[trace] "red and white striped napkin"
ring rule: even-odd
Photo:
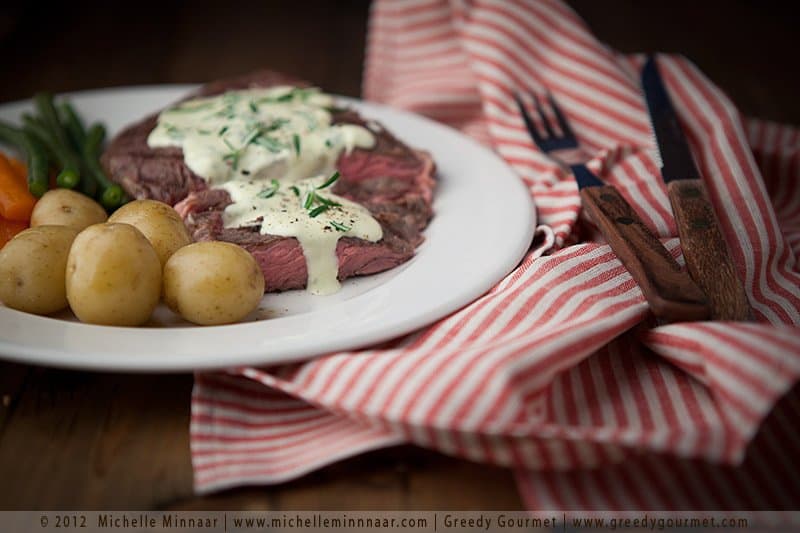
[[[574,11],[558,1],[413,0],[376,2],[372,7],[364,85],[364,97],[421,113],[459,129],[496,150],[528,185],[541,223],[532,249],[518,268],[479,300],[428,328],[380,346],[332,354],[301,364],[198,375],[193,393],[191,435],[196,489],[203,493],[237,485],[281,482],[362,451],[407,442],[472,460],[516,467],[522,493],[530,508],[594,505],[607,508],[668,508],[684,497],[690,506],[707,501],[677,494],[685,480],[704,461],[727,465],[740,464],[762,421],[800,376],[800,172],[800,132],[785,126],[743,119],[725,95],[684,58],[659,55],[659,65],[685,127],[757,317],[758,323],[693,322],[657,326],[630,275],[582,216],[576,183],[533,147],[511,97],[516,89],[550,90],[562,106],[579,139],[595,156],[590,165],[603,179],[617,187],[680,261],[680,248],[663,183],[659,177],[647,112],[638,85],[642,56],[621,56],[597,41]],[[638,464],[685,477],[665,477],[645,494],[632,479],[655,483],[656,475],[634,478]],[[800,441],[780,438],[783,453],[800,453]],[[782,465],[770,460],[757,471],[767,480]],[[751,502],[774,502],[758,491]],[[729,498],[719,503],[739,503],[735,486]],[[718,473],[712,483],[725,484],[728,474]]]

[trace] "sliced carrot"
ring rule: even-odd
[[[16,235],[28,227],[28,223],[24,222],[12,221],[0,218],[0,248],[1,248]]]
[[[25,222],[29,220],[36,200],[34,196],[28,190],[27,184],[19,179],[14,169],[6,156],[0,153],[0,216],[8,220],[13,221]]]
[[[11,157],[7,157],[7,159],[12,168],[15,172],[17,177],[27,186],[27,168],[26,164],[22,161],[18,159]]]

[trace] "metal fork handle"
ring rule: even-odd
[[[580,193],[584,208],[603,234],[607,242],[640,287],[654,315],[659,318],[670,321],[683,321],[702,320],[709,317],[709,307],[704,293],[675,260],[658,239],[648,228],[628,203],[613,186],[603,185],[581,188]]]

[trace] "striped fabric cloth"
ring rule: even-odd
[[[516,478],[523,501],[530,510],[598,511],[617,510],[687,511],[796,511],[800,502],[800,464],[797,459],[800,448],[800,438],[796,430],[800,422],[800,390],[796,387],[773,410],[748,449],[744,462],[736,466],[713,464],[702,460],[684,459],[662,454],[646,453],[632,457],[622,463],[595,469],[576,470],[568,472],[516,470]]]
[[[587,488],[574,489],[585,477],[602,491],[606,472],[615,473],[645,462],[668,472],[670,461],[680,461],[682,480],[700,465],[716,463],[721,472],[735,472],[764,419],[800,376],[800,272],[796,260],[800,243],[800,133],[782,125],[744,119],[720,90],[683,57],[659,56],[659,65],[682,120],[757,318],[757,323],[654,323],[638,286],[582,215],[576,183],[533,147],[511,97],[515,90],[551,91],[558,99],[582,144],[595,156],[589,166],[619,189],[680,262],[682,258],[669,203],[658,172],[647,112],[637,83],[643,56],[622,56],[598,42],[575,13],[557,0],[523,2],[467,0],[378,1],[372,7],[364,83],[364,97],[421,113],[459,129],[497,151],[527,185],[537,207],[540,226],[530,252],[516,270],[480,299],[428,328],[383,345],[329,355],[301,364],[198,375],[193,394],[191,436],[196,488],[203,493],[237,485],[281,482],[347,456],[398,443],[411,443],[468,459],[516,468],[523,497],[532,508],[588,505]],[[683,481],[667,478],[642,500],[634,482],[599,501],[607,508],[670,508]],[[789,457],[800,452],[798,439],[779,439]],[[752,502],[774,504],[765,492]],[[770,460],[760,476],[780,465]]]

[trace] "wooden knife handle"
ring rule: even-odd
[[[580,192],[584,207],[602,232],[610,246],[639,285],[653,312],[658,318],[673,321],[703,320],[709,317],[709,310],[704,293],[680,266],[657,238],[647,227],[628,203],[613,186],[584,187]]]
[[[743,286],[737,275],[728,247],[722,233],[705,185],[698,179],[670,181],[666,186],[676,221],[683,252],[689,272],[692,277],[703,290],[708,298],[712,320],[753,320],[753,315]]]

